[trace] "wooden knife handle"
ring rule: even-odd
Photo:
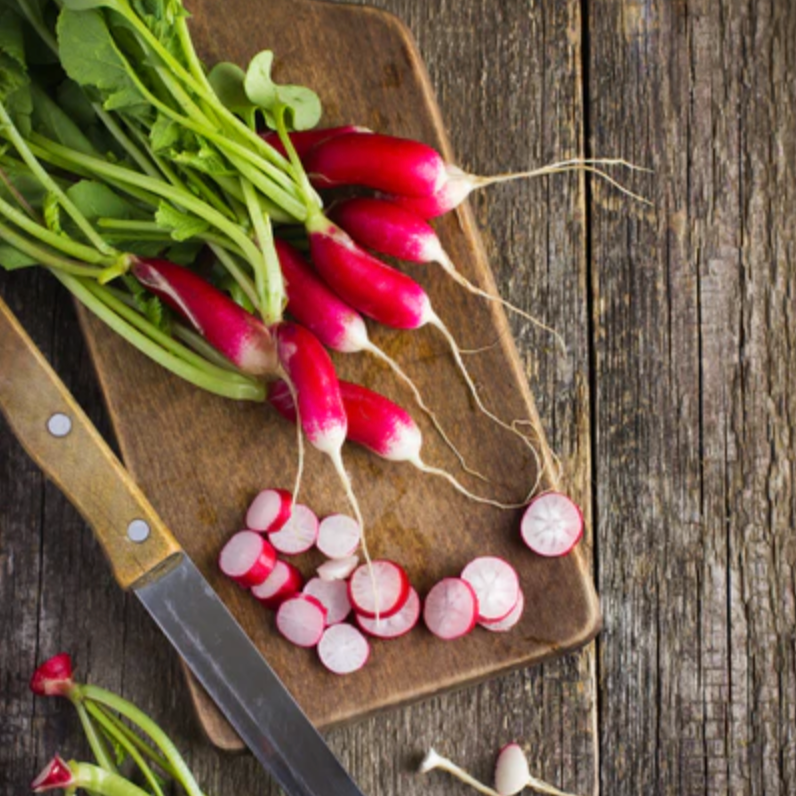
[[[50,479],[54,481],[92,527],[111,563],[116,580],[125,589],[137,585],[181,551],[180,545],[165,526],[143,494],[0,297],[0,408],[22,445]]]

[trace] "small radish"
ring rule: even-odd
[[[353,555],[357,550],[361,537],[361,528],[354,518],[342,514],[336,514],[325,517],[320,524],[316,544],[319,551],[329,559],[344,559]]]
[[[274,610],[278,608],[285,600],[301,591],[303,584],[303,578],[297,567],[290,563],[278,559],[272,572],[264,582],[252,588],[251,593],[257,599],[267,608]]]
[[[490,556],[475,558],[462,571],[461,576],[475,591],[478,601],[479,608],[477,622],[496,622],[506,618],[519,601],[520,585],[516,570],[501,558]]]
[[[276,624],[279,631],[287,640],[300,647],[313,647],[317,645],[323,634],[326,624],[326,610],[319,600],[314,597],[303,594],[297,594],[288,598],[280,605],[276,615]]]
[[[502,796],[515,796],[519,793],[528,785],[530,774],[527,758],[521,747],[515,743],[510,743],[503,747],[499,752],[495,768],[495,790]]]
[[[74,793],[77,785],[86,786],[92,784],[79,781],[67,762],[57,755],[48,762],[45,767],[29,785],[34,794],[56,789],[61,789]]]
[[[382,639],[393,639],[404,635],[417,625],[421,611],[421,602],[418,594],[414,588],[410,588],[410,594],[403,608],[395,614],[386,618],[382,617],[378,619],[365,617],[356,613],[356,621],[363,630],[372,636]]]
[[[518,624],[523,614],[525,603],[525,599],[521,590],[517,603],[507,616],[501,620],[493,622],[479,621],[479,625],[483,628],[491,632],[507,632]]]
[[[30,690],[40,696],[68,696],[74,687],[72,662],[71,657],[68,653],[59,653],[40,664],[34,672],[29,683]]]
[[[529,504],[522,518],[520,528],[522,538],[526,545],[537,554],[547,557],[558,557],[568,554],[583,535],[583,516],[579,507],[566,495],[556,492],[549,492],[538,496]]]
[[[368,133],[372,132],[369,128],[353,125],[347,125],[334,127],[290,132],[289,137],[295,151],[299,158],[304,159],[313,147],[326,140],[343,134],[354,133]],[[279,137],[278,132],[269,130],[260,134],[261,138],[280,153],[283,157],[287,157],[287,153]]]
[[[408,600],[411,586],[406,572],[397,564],[388,560],[374,560],[370,568],[363,564],[352,573],[348,585],[350,601],[356,613],[371,618],[386,618],[399,612]]]
[[[469,634],[476,625],[478,613],[478,601],[474,590],[467,582],[459,578],[448,577],[438,582],[429,592],[424,603],[423,614],[424,622],[431,633],[444,640],[454,640]]]
[[[319,524],[317,516],[306,505],[298,504],[293,507],[290,517],[280,530],[269,534],[269,540],[277,552],[287,555],[296,555],[307,551],[315,545],[318,535]]]
[[[357,555],[353,555],[342,559],[335,559],[329,560],[320,565],[316,570],[318,577],[326,581],[343,581],[347,580],[359,564],[359,559]]]
[[[233,535],[223,547],[218,558],[219,567],[223,573],[232,579],[243,588],[250,588],[263,583],[272,572],[276,563],[276,552],[270,542],[254,531],[244,530]]]
[[[352,608],[348,595],[348,588],[345,580],[327,581],[317,577],[309,580],[304,587],[303,593],[318,599],[327,611],[326,625],[334,625],[346,619]]]
[[[136,259],[130,269],[139,282],[187,320],[205,340],[241,370],[252,375],[261,376],[275,373],[277,369],[276,347],[271,334],[263,323],[209,283],[186,268],[163,260],[153,259]]]
[[[323,665],[331,672],[340,675],[352,673],[362,668],[368,660],[370,653],[370,646],[366,638],[357,628],[347,624],[335,624],[326,629],[318,645],[318,655]]]
[[[263,533],[271,533],[280,530],[290,517],[293,503],[293,498],[289,491],[282,489],[267,489],[259,492],[250,505],[246,515],[246,524],[249,529]]]

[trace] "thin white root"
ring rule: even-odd
[[[297,392],[294,385],[286,373],[282,372],[281,377],[288,386],[296,413],[296,423],[295,423],[297,439],[298,459],[292,502],[293,507],[297,504],[303,473],[305,455],[303,435]]]
[[[544,457],[544,461],[539,470],[535,485],[526,498],[526,503],[534,496],[544,473],[548,471],[551,473],[551,479],[554,484],[558,484],[562,478],[563,472],[563,465],[560,458],[556,452],[550,449],[547,456]],[[524,425],[530,427],[533,431],[533,423],[529,420],[520,419],[513,421],[512,425],[516,427]]]
[[[458,481],[453,475],[442,469],[428,465],[421,460],[410,460],[417,468],[426,473],[436,475],[445,479],[458,491],[469,499],[481,503],[493,506],[502,509],[516,509],[521,508],[527,505],[528,499],[521,503],[505,504],[493,499],[482,497],[471,492]]]

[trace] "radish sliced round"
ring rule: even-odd
[[[349,624],[335,624],[327,628],[318,645],[318,652],[320,660],[327,669],[336,674],[349,674],[362,668],[368,660],[370,653],[370,645],[365,636],[356,628]]]
[[[318,519],[312,510],[301,504],[297,504],[293,509],[291,516],[279,531],[269,534],[269,540],[276,550],[285,555],[294,555],[305,552],[313,547],[316,541],[318,533]]]
[[[520,591],[518,600],[516,605],[506,617],[501,620],[494,622],[479,621],[479,625],[485,629],[494,632],[505,632],[513,628],[520,620],[524,611],[525,601],[522,591]]]
[[[263,583],[252,588],[252,594],[266,607],[270,609],[276,609],[288,598],[296,594],[302,589],[303,579],[299,570],[292,564],[278,559],[272,572]]]
[[[528,786],[530,778],[530,773],[527,758],[521,747],[516,743],[510,743],[503,747],[499,752],[495,768],[495,790],[502,796],[515,796]]]
[[[477,621],[500,621],[510,613],[518,601],[520,592],[519,578],[513,567],[501,558],[489,556],[475,558],[462,571],[461,576],[474,590],[478,600],[479,610]]]
[[[316,544],[318,550],[330,559],[341,559],[350,557],[357,551],[361,538],[361,529],[358,522],[352,517],[341,514],[335,514],[326,517],[320,522]]]
[[[355,555],[342,559],[334,559],[327,561],[318,567],[316,571],[318,575],[321,579],[326,581],[347,580],[357,567],[359,563],[359,557]]]
[[[218,560],[219,567],[223,573],[231,578],[243,588],[249,588],[264,582],[272,572],[276,562],[276,553],[273,546],[258,533],[248,530],[244,530],[233,535],[224,546],[220,552]]]
[[[356,621],[365,632],[375,637],[383,639],[393,639],[404,635],[410,631],[418,622],[421,610],[421,602],[418,594],[414,588],[410,588],[410,593],[406,603],[400,611],[392,616],[386,618],[382,617],[377,620],[356,614]]]
[[[348,595],[348,587],[344,580],[325,581],[318,577],[308,581],[303,589],[303,593],[314,597],[320,601],[327,611],[327,625],[333,625],[343,621],[351,611],[352,607]]]
[[[276,624],[278,629],[283,636],[297,646],[306,648],[316,646],[321,639],[326,625],[326,610],[318,599],[304,594],[297,594],[283,601],[278,610],[276,616]]]
[[[293,499],[291,493],[283,489],[267,489],[258,493],[250,505],[246,515],[246,524],[249,529],[260,532],[269,533],[276,532],[282,528],[291,515]]]
[[[566,495],[555,492],[549,492],[535,498],[529,505],[522,518],[520,528],[523,540],[528,547],[538,554],[547,557],[556,557],[566,555],[580,539],[583,533],[583,517],[580,508]]]
[[[444,640],[454,640],[467,634],[474,628],[478,614],[478,601],[474,590],[467,582],[459,578],[449,578],[439,581],[430,591],[425,600],[423,616],[427,628],[435,635]]]
[[[353,573],[349,582],[349,598],[355,611],[366,617],[376,617],[378,611],[380,618],[386,618],[400,611],[408,599],[411,586],[406,572],[397,564],[388,560],[374,560],[371,569],[367,564],[360,565]]]

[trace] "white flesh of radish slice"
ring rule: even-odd
[[[436,584],[426,597],[423,613],[425,624],[433,634],[445,640],[454,640],[467,634],[474,628],[478,614],[478,601],[474,590],[467,582],[459,578],[445,578]]]
[[[522,616],[524,610],[525,600],[522,591],[520,591],[519,598],[515,606],[507,616],[501,620],[493,622],[479,621],[479,625],[485,629],[494,632],[505,632],[513,628],[518,623]]]
[[[355,519],[349,516],[341,514],[335,514],[326,517],[320,522],[316,544],[318,550],[330,559],[339,559],[351,557],[358,548],[361,538],[361,528]]]
[[[354,609],[358,614],[373,618],[378,613],[380,618],[386,618],[400,611],[408,599],[411,586],[405,571],[396,563],[386,560],[374,560],[371,566],[364,564],[354,571],[349,582],[349,598]]]
[[[221,550],[218,561],[220,570],[244,588],[248,588],[263,583],[270,575],[275,565],[276,559],[276,554],[272,545],[255,531],[244,530],[233,535]]]
[[[326,625],[326,610],[317,598],[304,594],[297,594],[284,601],[277,611],[276,618],[277,628],[287,640],[300,647],[313,647],[319,643]]]
[[[357,622],[364,631],[375,637],[383,639],[393,639],[402,636],[411,630],[418,622],[421,610],[421,602],[418,594],[415,589],[411,587],[409,597],[403,608],[391,617],[375,619],[356,615]]]
[[[312,510],[301,504],[297,504],[293,509],[291,516],[282,528],[277,532],[269,535],[269,540],[276,550],[285,555],[294,555],[305,552],[313,547],[317,539],[318,533],[318,519]]]
[[[357,567],[359,563],[359,557],[355,555],[342,559],[334,559],[327,561],[318,567],[316,571],[318,575],[321,579],[326,581],[347,580]]]
[[[352,607],[348,595],[348,587],[344,580],[325,581],[318,577],[308,581],[303,589],[303,593],[314,597],[320,601],[327,610],[327,625],[333,625],[343,621],[351,611]]]
[[[501,558],[488,556],[476,558],[468,564],[461,573],[461,578],[471,585],[478,599],[479,609],[477,620],[487,622],[502,620],[510,613],[518,601],[520,592],[519,580],[515,569]]]
[[[327,628],[318,645],[318,652],[320,660],[327,669],[336,674],[349,674],[362,668],[368,660],[370,653],[370,645],[365,636],[356,628],[349,624],[335,624]]]
[[[495,789],[502,796],[514,796],[519,793],[528,785],[530,774],[527,758],[521,747],[515,743],[510,743],[503,747],[499,753],[496,763],[495,772]]]
[[[292,495],[287,490],[279,489],[268,489],[260,492],[254,499],[250,505],[246,515],[246,522],[247,528],[260,532],[269,533],[275,532],[282,528],[291,515],[292,503]]]
[[[549,492],[539,496],[530,503],[521,520],[520,530],[524,543],[537,554],[548,557],[557,557],[567,554],[580,539],[583,533],[583,517],[580,509],[568,496],[555,492]]]
[[[268,608],[275,609],[286,599],[299,592],[302,587],[303,579],[298,569],[293,565],[278,559],[270,576],[261,584],[252,588],[252,595]]]

